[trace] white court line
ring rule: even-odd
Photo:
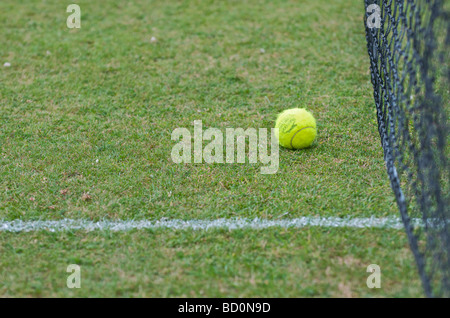
[[[15,220],[11,221],[0,220],[0,232],[15,232],[46,231],[55,232],[59,231],[76,230],[91,231],[98,230],[125,231],[135,229],[190,229],[194,230],[225,229],[231,230],[240,229],[262,229],[275,227],[286,228],[319,227],[342,228],[377,228],[400,229],[404,228],[400,218],[389,217],[381,218],[357,218],[317,217],[301,217],[301,218],[270,220],[257,218],[253,219],[244,218],[205,220],[190,220],[172,219],[150,220],[104,220],[96,222],[84,219],[65,219],[53,221],[48,220],[30,221]],[[412,219],[412,224],[420,226],[420,219]]]

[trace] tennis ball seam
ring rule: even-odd
[[[293,141],[296,135],[301,131],[305,129],[311,128],[314,129],[316,128],[312,126],[308,126],[303,128],[302,128],[295,132],[295,133],[292,137],[290,141],[290,144],[291,148],[295,148],[293,146]]]

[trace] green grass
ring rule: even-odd
[[[363,5],[360,0],[316,1],[174,1],[78,1],[82,11],[82,28],[70,31],[66,26],[66,6],[74,1],[7,1],[0,3],[0,166],[0,219],[10,220],[59,219],[63,218],[126,219],[249,217],[266,218],[312,216],[343,216],[360,217],[396,215],[397,211],[386,173],[376,124],[362,19]],[[43,296],[68,295],[130,296],[412,296],[421,294],[412,256],[407,250],[405,237],[400,231],[360,230],[291,230],[273,229],[263,231],[209,232],[170,231],[117,233],[13,234],[0,233],[0,296]],[[261,175],[259,164],[176,164],[171,161],[171,132],[178,127],[193,129],[193,120],[202,120],[204,128],[273,127],[277,113],[290,107],[307,107],[318,121],[318,138],[312,148],[302,151],[280,150],[280,168],[276,175]],[[65,288],[65,264],[78,261],[88,268],[85,288],[75,291]],[[366,266],[372,263],[383,264],[389,282],[379,291],[370,290],[365,286]],[[357,259],[351,266],[336,264],[336,257]],[[4,62],[11,62],[11,68],[2,67]],[[323,276],[327,267],[332,274]]]
[[[254,231],[135,231],[124,233],[33,233],[23,235],[7,234],[0,237],[3,270],[0,274],[0,295],[7,296],[28,295],[45,297],[54,296],[69,296],[86,297],[94,295],[108,297],[168,297],[172,296],[187,297],[297,297],[301,296],[340,297],[420,296],[422,292],[419,281],[411,278],[416,276],[415,264],[411,260],[410,251],[403,234],[398,231],[375,230],[307,229],[301,231],[269,229]],[[81,289],[68,289],[66,285],[66,266],[75,263],[81,266]],[[368,274],[365,267],[376,262],[381,268],[381,289],[369,289],[366,285]]]

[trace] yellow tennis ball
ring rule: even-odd
[[[279,129],[277,135],[280,145],[289,149],[300,149],[308,147],[313,143],[317,133],[315,119],[312,114],[305,109],[301,108],[295,108],[286,110],[279,114],[274,127]]]

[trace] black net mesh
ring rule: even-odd
[[[447,164],[449,152],[447,116],[448,118],[450,72],[449,65],[450,36],[449,27],[449,1],[435,0],[365,0],[365,22],[367,43],[379,131],[389,178],[418,268],[426,295],[430,297],[450,297],[449,222],[449,170]]]

